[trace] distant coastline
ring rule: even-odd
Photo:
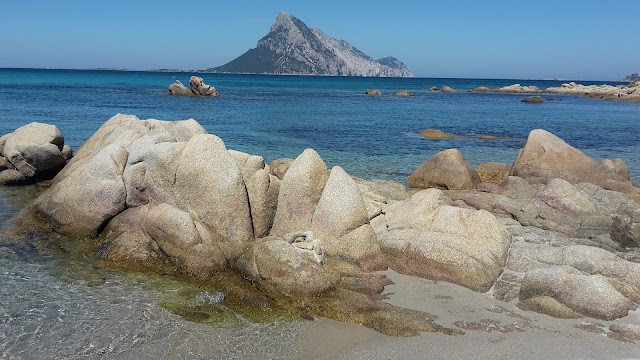
[[[209,72],[204,69],[142,69],[110,68],[40,68],[18,67],[2,67],[0,70],[24,70],[53,71],[102,71],[125,72],[171,73],[197,73],[217,75],[248,75],[271,76],[292,76],[315,77],[348,78],[378,79],[382,77],[351,76],[319,75],[297,74],[248,73],[236,73],[214,72]],[[472,77],[449,77],[427,76],[417,76],[412,79],[452,79],[475,80],[533,81],[539,81],[574,82],[605,83],[614,83],[617,85],[630,83],[624,80],[599,80],[577,79],[547,78],[506,78]],[[388,80],[394,77],[387,77]]]
[[[195,69],[191,70],[183,69],[142,69],[144,70],[121,68],[41,68],[18,67],[0,67],[0,70],[21,70],[26,71],[30,70],[45,71],[103,71],[122,72],[167,73],[172,73],[224,75],[237,75],[241,76],[246,75],[271,76],[294,76],[326,78],[348,78],[371,79],[379,79],[380,77],[371,76],[371,77],[364,76],[326,75],[286,74],[252,73],[236,73],[214,72],[209,72],[204,69]],[[474,80],[487,80],[491,81],[495,80],[514,81],[518,82],[533,81],[579,82],[620,85],[627,85],[630,81],[620,80],[598,80],[547,78],[494,78],[472,77],[448,77],[426,76],[417,76],[411,79],[440,79],[444,80],[449,79]],[[394,77],[388,77],[385,79],[391,79]]]

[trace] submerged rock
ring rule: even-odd
[[[468,90],[468,92],[473,93],[478,93],[493,92],[494,90],[490,88],[482,86],[478,87]]]
[[[67,163],[72,156],[72,151],[69,145],[64,144],[64,137],[56,126],[34,122],[18,128],[12,133],[0,137],[0,184],[7,185],[19,185],[53,178]]]
[[[374,89],[367,89],[365,92],[366,95],[377,96],[383,95],[382,94],[382,92],[380,90]]]
[[[443,85],[440,91],[442,92],[451,93],[459,92],[457,90],[445,85],[444,87]]]
[[[444,132],[444,131],[436,129],[426,129],[420,132],[421,137],[422,136],[429,139],[437,139],[456,138],[460,138],[460,136]]]
[[[539,104],[544,102],[542,98],[539,96],[530,96],[521,100],[521,102],[528,103],[532,103]]]
[[[395,96],[404,97],[410,97],[414,96],[414,94],[408,91],[402,91],[395,93]]]

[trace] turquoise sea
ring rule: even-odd
[[[519,102],[525,95],[465,93],[476,86],[500,87],[517,83],[545,88],[562,84],[557,81],[464,79],[398,79],[198,74],[220,91],[219,98],[170,97],[166,87],[177,79],[186,84],[192,74],[104,71],[0,69],[0,135],[33,121],[56,124],[75,150],[104,122],[117,113],[133,114],[143,119],[152,118],[171,120],[194,118],[210,132],[221,137],[229,148],[263,156],[268,161],[283,157],[295,157],[308,147],[316,149],[329,165],[342,165],[350,174],[362,177],[391,179],[403,182],[414,169],[436,152],[449,148],[459,148],[473,165],[489,161],[512,163],[531,129],[539,128],[549,130],[588,154],[600,158],[620,157],[626,161],[636,182],[640,181],[640,104],[609,102],[564,95],[542,95],[546,100],[541,106]],[[89,261],[36,250],[36,243],[23,243],[3,236],[0,240],[0,359],[212,358],[280,358],[288,355],[288,345],[295,336],[297,323],[254,324],[243,320],[237,329],[223,330],[188,322],[160,307],[162,295],[155,289],[144,286],[146,279],[133,279],[96,267]],[[33,197],[38,187],[0,188],[0,228]],[[498,140],[429,140],[419,137],[419,131],[434,128],[458,135],[495,135]],[[363,92],[368,88],[381,89],[385,94],[406,90],[416,93],[415,97],[366,97]],[[461,91],[457,93],[427,92],[433,86],[447,85]],[[174,292],[173,285],[165,285],[165,291]]]
[[[106,71],[47,70],[22,70],[0,69],[0,135],[32,121],[51,123],[58,126],[71,146],[77,149],[99,126],[116,113],[135,114],[141,119],[152,118],[171,120],[194,118],[210,132],[221,137],[229,148],[263,156],[268,161],[283,157],[295,157],[308,147],[316,149],[329,165],[340,165],[353,175],[369,178],[385,178],[403,181],[418,166],[436,152],[453,147],[459,148],[473,165],[489,161],[512,163],[531,129],[543,128],[556,134],[572,145],[595,157],[621,157],[627,162],[636,181],[640,179],[640,104],[609,102],[571,96],[545,95],[549,100],[540,106],[519,102],[525,95],[465,93],[476,86],[500,87],[517,83],[543,88],[561,85],[558,81],[460,79],[319,77],[201,74],[207,83],[214,85],[222,95],[216,98],[170,97],[166,87],[177,79],[187,84],[192,74]],[[458,140],[430,141],[417,134],[427,128],[434,128],[458,135],[496,135],[500,140]],[[406,90],[416,93],[415,97],[366,97],[363,92],[368,88],[381,89],[385,94]],[[428,87],[446,85],[458,89],[459,93],[427,92]]]

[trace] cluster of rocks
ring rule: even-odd
[[[640,101],[639,83],[632,83],[627,86],[595,85],[583,85],[573,82],[563,84],[559,87],[550,87],[546,89],[541,89],[535,86],[524,86],[520,84],[516,84],[494,89],[481,86],[467,91],[473,93],[482,93],[489,92],[519,94],[535,94],[539,93],[552,94],[563,94],[578,95],[607,100]],[[534,101],[527,102],[541,102],[536,98],[530,97]]]
[[[626,316],[629,310],[634,309],[640,298],[640,257],[635,249],[640,245],[640,189],[629,180],[629,173],[623,161],[619,159],[596,161],[545,130],[533,130],[512,166],[496,163],[481,164],[475,171],[458,150],[450,149],[436,154],[411,175],[408,181],[411,186],[423,188],[436,187],[444,189],[445,202],[460,208],[488,212],[498,219],[497,227],[508,232],[510,240],[500,240],[495,229],[482,239],[494,239],[493,248],[500,250],[509,245],[509,255],[504,263],[497,261],[504,259],[495,255],[491,261],[484,261],[489,268],[500,268],[500,274],[495,282],[487,281],[484,287],[470,286],[468,278],[449,280],[476,290],[482,290],[491,285],[491,292],[496,298],[508,301],[518,299],[521,308],[564,318],[586,316],[609,320]],[[473,270],[475,278],[492,272]],[[482,258],[476,255],[466,260],[467,265]],[[454,223],[453,229],[466,229],[463,225]],[[433,262],[429,257],[424,256],[422,264]],[[439,260],[450,263],[450,259],[438,255]],[[427,274],[429,278],[439,278],[439,275]],[[406,235],[405,239],[419,238]]]
[[[316,151],[308,149],[295,159],[280,159],[266,165],[262,157],[226,149],[223,140],[206,132],[195,120],[174,121],[142,120],[130,115],[115,115],[92,136],[54,180],[52,186],[21,214],[22,223],[79,238],[93,238],[98,255],[115,263],[168,266],[201,279],[231,268],[275,298],[293,300],[308,299],[339,291],[344,287],[366,294],[381,293],[388,282],[372,271],[389,267],[401,273],[454,283],[505,301],[518,301],[518,307],[567,319],[585,316],[608,320],[623,317],[640,302],[640,257],[634,249],[640,245],[640,190],[629,179],[628,169],[621,159],[596,161],[544,130],[533,130],[513,165],[488,163],[473,169],[457,149],[446,150],[429,159],[409,178],[410,190],[395,182],[354,179],[337,165],[330,170]]]
[[[0,136],[0,185],[17,185],[30,183],[41,180],[53,178],[66,164],[73,155],[71,147],[64,143],[64,137],[56,126],[34,122],[18,128],[12,133]]]
[[[219,96],[219,92],[213,86],[205,84],[203,79],[199,77],[195,76],[191,76],[189,83],[190,87],[188,88],[181,83],[178,79],[172,84],[168,88],[170,95],[183,96],[214,96]]]
[[[637,102],[640,101],[640,82],[636,81],[631,83],[627,86],[595,85],[583,85],[572,82],[563,84],[559,87],[550,87],[546,89],[541,89],[536,86],[527,86],[519,84],[515,84],[498,88],[491,88],[483,86],[478,87],[468,90],[469,93],[486,93],[490,92],[495,93],[522,94],[566,94],[583,96],[607,100],[616,100]],[[457,90],[445,85],[440,88],[433,86],[427,91],[436,92],[455,93],[459,91]],[[539,96],[530,96],[522,99],[522,102],[529,103],[540,103],[544,102],[543,98]],[[383,95],[382,92],[376,89],[367,89],[365,94],[375,96]],[[414,96],[414,94],[407,91],[402,91],[394,94],[396,96]],[[549,98],[548,100],[559,100],[557,99]]]
[[[376,89],[367,89],[365,92],[366,95],[371,96],[380,96],[384,94],[380,91],[381,90]],[[416,95],[411,92],[407,91],[400,91],[389,95],[403,97],[409,97],[414,96]]]
[[[445,85],[440,88],[436,87],[438,86],[433,86],[427,90],[431,91],[429,92],[434,92],[439,91],[449,93],[454,93],[459,91],[455,89]]]
[[[167,264],[195,277],[203,278],[230,268],[240,273],[274,296],[296,297],[313,296],[335,287],[341,280],[340,273],[324,266],[326,257],[349,262],[365,270],[386,268],[357,183],[338,166],[329,171],[315,150],[307,149],[296,159],[271,168],[261,157],[226,149],[222,139],[208,133],[194,120],[177,121],[141,120],[133,116],[117,115],[105,123],[84,145],[69,164],[59,173],[51,187],[34,202],[26,216],[41,220],[46,228],[68,236],[96,239],[100,256],[111,261],[161,265]]]

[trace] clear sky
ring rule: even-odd
[[[554,0],[521,1],[517,0],[406,0],[402,1],[358,0],[233,0],[148,1],[136,0],[0,0],[0,67],[77,68],[122,68],[142,70],[160,68],[201,69],[222,65],[254,47],[259,39],[267,33],[278,12],[287,11],[312,27],[320,28],[328,35],[346,40],[373,58],[396,56],[418,76],[427,77],[516,78],[526,79],[551,77],[565,79],[614,80],[633,72],[640,72],[640,50],[637,25],[640,14],[640,0]]]

